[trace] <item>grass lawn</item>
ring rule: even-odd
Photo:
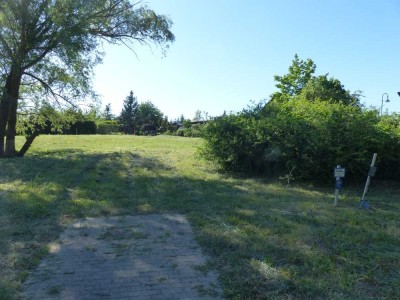
[[[382,298],[399,299],[400,293],[400,187],[388,184],[379,187],[373,180],[368,199],[374,209],[366,211],[357,208],[363,187],[347,188],[342,192],[339,207],[333,207],[333,187],[289,187],[259,179],[239,179],[220,174],[196,155],[196,147],[202,143],[201,139],[159,136],[155,137],[111,136],[42,136],[37,139],[25,158],[6,159],[0,160],[0,299],[17,298],[22,283],[48,250],[48,246],[73,219],[92,216],[175,212],[185,214],[190,221],[200,244],[212,259],[209,267],[218,269],[225,296],[230,299],[279,298],[287,299],[310,298],[347,298],[368,299]]]

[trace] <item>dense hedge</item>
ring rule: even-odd
[[[281,103],[270,103],[264,107],[259,106],[235,115],[222,116],[208,123],[204,130],[205,146],[202,154],[215,161],[226,170],[250,173],[262,173],[272,175],[278,175],[290,174],[297,178],[331,180],[333,167],[339,164],[346,167],[350,178],[363,178],[367,174],[369,165],[374,151],[378,153],[379,170],[377,174],[380,178],[400,180],[400,118],[396,116],[389,116],[379,117],[377,111],[364,110],[359,107],[347,106],[343,104],[320,101],[312,102],[296,96],[293,100]]]
[[[63,131],[64,134],[76,134],[80,135],[87,134],[96,134],[97,132],[97,127],[95,121],[89,120],[79,120],[74,123],[68,128]]]
[[[114,120],[104,120],[97,123],[97,134],[102,134],[106,135],[107,134],[115,134],[119,132],[120,128],[120,126],[118,122]]]

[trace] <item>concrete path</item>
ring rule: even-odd
[[[206,266],[207,261],[200,248],[194,239],[190,225],[183,215],[149,215],[95,218],[80,220],[71,225],[60,237],[59,242],[51,247],[51,254],[38,267],[26,282],[24,295],[26,299],[186,299],[221,299],[222,292],[217,282],[216,274]]]

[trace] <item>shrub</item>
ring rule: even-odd
[[[381,162],[380,169],[382,179],[389,174],[391,178],[399,178],[400,155],[399,120],[393,117],[380,118],[376,111],[363,110],[357,107],[323,101],[311,102],[300,97],[296,97],[290,101],[282,103],[270,103],[263,108],[259,105],[235,115],[222,116],[212,121],[205,127],[204,136],[206,142],[202,152],[206,157],[215,161],[225,170],[252,173],[262,173],[272,175],[289,173],[297,178],[308,179],[331,180],[333,167],[339,164],[346,167],[348,176],[352,178],[361,178],[367,174],[372,154],[376,151]]]
[[[332,167],[339,164],[345,166],[349,175],[360,176],[367,171],[371,153],[379,151],[379,144],[376,139],[378,135],[375,125],[379,120],[375,112],[367,111],[363,112],[360,108],[337,103],[319,102],[310,102],[301,98],[298,98],[276,107],[276,113],[267,118],[262,120],[261,125],[266,119],[273,131],[268,132],[268,136],[274,146],[279,148],[282,154],[280,160],[286,164],[286,169],[295,168],[294,174],[300,177],[309,179],[315,178],[328,180],[332,177]]]
[[[184,136],[184,132],[185,128],[182,126],[178,128],[176,132],[177,137],[178,136],[182,136],[183,137]]]
[[[202,130],[204,126],[203,124],[194,124],[189,127],[185,127],[183,131],[183,135],[186,137],[201,137],[202,135]]]
[[[141,126],[141,130],[142,134],[147,135],[157,135],[157,127],[155,125],[151,124],[144,124]]]
[[[97,123],[97,134],[105,134],[103,135],[110,134],[114,134],[118,133],[120,127],[117,121],[111,120],[104,120]]]
[[[257,120],[246,116],[242,114],[237,115],[230,115],[222,116],[211,121],[204,127],[203,136],[206,142],[202,152],[205,157],[215,161],[225,169],[231,171],[242,171],[246,172],[259,170],[258,165],[259,160],[255,159],[260,148],[266,148],[267,145],[261,145],[256,132],[257,125],[256,124]]]
[[[63,132],[66,134],[76,134],[80,135],[87,134],[96,134],[97,130],[97,127],[95,121],[89,120],[79,120],[74,123],[67,129]]]
[[[377,173],[377,177],[382,179],[389,180],[400,180],[400,115],[391,115],[382,117],[377,125],[379,133],[378,139],[382,149],[380,154],[379,165],[379,169]]]

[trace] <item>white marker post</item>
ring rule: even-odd
[[[363,208],[367,209],[370,207],[368,203],[365,199],[366,195],[367,194],[371,179],[375,174],[376,173],[376,169],[375,165],[377,157],[377,153],[374,153],[373,156],[369,171],[366,183],[362,197],[360,205]]]
[[[339,196],[339,192],[341,188],[342,190],[343,185],[342,178],[346,177],[345,176],[345,168],[341,167],[341,165],[337,165],[336,169],[335,167],[334,170],[334,176],[336,180],[335,183],[335,192],[334,205],[337,206],[338,204]]]

